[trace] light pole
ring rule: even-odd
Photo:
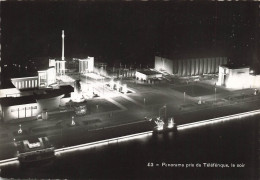
[[[184,92],[184,104],[185,102],[186,92]]]
[[[19,127],[18,134],[22,134],[23,130],[22,132],[21,124],[19,124]]]
[[[161,116],[161,110],[164,109],[165,109],[164,114],[164,118],[166,118],[166,105],[165,105],[159,109],[159,119]]]
[[[104,77],[102,77],[103,85],[103,97],[104,95]]]
[[[216,86],[215,88],[215,103],[216,101]]]
[[[72,119],[71,126],[74,126],[75,125],[74,116],[72,116]]]
[[[145,106],[146,99],[144,97],[144,104]]]

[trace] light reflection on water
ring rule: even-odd
[[[192,178],[197,177],[201,179],[205,179],[215,177],[222,179],[226,177],[238,179],[253,179],[257,174],[256,170],[257,164],[256,160],[258,144],[257,145],[258,117],[253,118],[247,118],[236,121],[225,122],[189,129],[182,130],[177,133],[172,132],[157,134],[140,139],[135,139],[118,143],[111,143],[105,146],[95,147],[82,151],[60,155],[54,163],[49,166],[25,169],[17,166],[11,166],[3,168],[1,173],[2,177],[27,178],[89,178],[93,177],[100,178],[108,177],[113,178],[160,178],[164,177],[173,178]],[[165,163],[180,163],[184,164],[191,163],[242,163],[247,164],[245,168],[224,169],[214,168],[181,168],[147,167],[147,163],[160,164]]]

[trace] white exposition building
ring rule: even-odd
[[[95,71],[94,70],[94,57],[89,57],[85,59],[78,59],[79,61],[79,73],[83,73],[83,74],[91,72]]]
[[[139,80],[147,81],[153,79],[161,78],[162,76],[162,74],[155,71],[153,71],[149,69],[143,69],[145,70],[140,70],[136,71],[136,79]]]
[[[66,74],[66,63],[64,53],[64,39],[65,37],[64,30],[62,30],[62,55],[61,59],[49,59],[49,63],[47,68],[38,71],[38,76],[31,77],[13,78],[12,77],[11,81],[17,89],[22,89],[43,88],[47,88],[56,83],[57,76],[62,76]],[[94,70],[94,57],[87,57],[89,58],[81,59],[77,59],[79,62],[79,73],[84,73],[93,72]]]
[[[64,29],[62,32],[62,55],[61,59],[49,59],[49,63],[48,63],[46,68],[38,71],[38,76],[31,77],[11,78],[11,81],[15,88],[7,89],[0,89],[0,119],[6,122],[7,121],[23,119],[23,118],[30,119],[35,119],[39,114],[44,113],[48,111],[58,109],[61,104],[63,105],[71,99],[71,94],[74,90],[72,86],[68,85],[57,86],[57,77],[66,75],[66,69],[65,65],[66,63],[64,55],[64,42],[65,34],[64,36]],[[79,73],[93,72],[94,68],[94,57],[89,57],[85,59],[79,59]]]
[[[169,74],[174,74],[180,76],[193,76],[207,74],[213,74],[218,73],[219,67],[219,65],[226,64],[227,62],[227,58],[225,57],[219,57],[199,58],[179,59],[172,60],[172,59],[165,58],[163,57],[155,56],[155,69],[158,71],[166,72]]]
[[[259,88],[260,86],[260,75],[258,75],[250,74],[250,68],[247,66],[226,65],[221,65],[223,66],[219,66],[219,73],[217,85],[219,86],[223,86],[229,88],[235,89],[254,88]]]

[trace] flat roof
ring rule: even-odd
[[[147,75],[152,75],[161,74],[161,73],[147,69],[143,69],[145,70],[138,70],[137,72]]]
[[[219,65],[222,67],[225,67],[231,69],[237,69],[250,68],[248,65],[244,65],[234,64],[227,64],[223,65]]]
[[[45,90],[46,93],[44,94],[38,94],[34,93],[34,95],[23,96],[15,97],[6,97],[0,98],[0,104],[5,107],[17,105],[20,105],[34,103],[38,102],[35,100],[40,99],[46,99],[56,97],[64,94],[66,97],[70,97],[68,95],[69,93],[74,91],[74,89],[73,87],[69,85],[64,85],[66,86],[61,86],[60,89],[57,89]]]
[[[156,56],[154,57],[165,58],[171,61],[185,60],[194,59],[207,59],[220,58],[224,58],[228,59],[227,58],[226,56],[177,56],[173,57],[169,56]]]
[[[70,93],[74,91],[74,88],[72,86],[68,85],[63,85],[65,86],[60,86],[60,88],[58,89],[48,89],[50,90],[46,89],[45,92],[47,93],[43,94],[35,94],[35,98],[38,99],[46,99],[51,98]]]

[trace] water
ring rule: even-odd
[[[69,153],[59,156],[53,164],[43,167],[27,168],[25,169],[15,165],[2,168],[1,176],[9,178],[71,178],[75,179],[98,178],[119,178],[124,179],[128,178],[133,179],[133,178],[180,179],[258,179],[258,150],[260,146],[258,142],[260,126],[258,122],[258,118],[253,118],[248,118],[235,121],[231,121],[217,124],[180,131],[177,134],[173,133],[162,134],[150,136],[143,139],[132,140],[116,144],[112,144],[87,150]],[[221,163],[230,165],[230,163],[235,164],[245,164],[245,167],[223,168],[203,167],[203,163]],[[164,163],[173,165],[178,164],[183,165],[190,164],[195,166],[190,168],[180,167],[161,167]],[[202,167],[196,167],[198,163]]]

